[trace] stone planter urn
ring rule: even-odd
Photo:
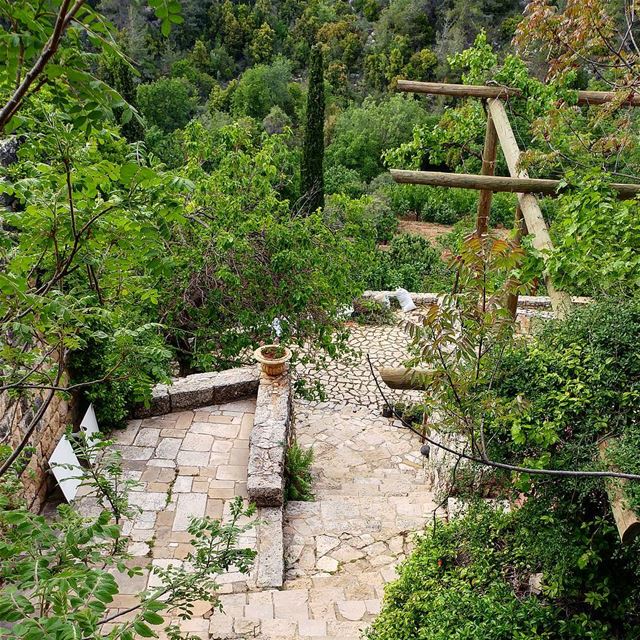
[[[280,375],[285,372],[286,363],[291,359],[292,355],[291,350],[284,346],[271,344],[262,346],[254,351],[254,357],[261,365],[262,370],[266,375],[274,377]]]

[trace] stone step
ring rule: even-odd
[[[359,640],[363,629],[370,624],[380,608],[380,599],[357,600],[345,598],[343,589],[326,587],[321,589],[287,589],[283,591],[269,590],[260,592],[224,595],[220,597],[224,612],[213,614],[208,622],[209,637],[213,640],[225,640],[229,638],[262,638],[266,640],[309,638],[341,638],[345,640]]]

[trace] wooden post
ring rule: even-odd
[[[526,227],[520,205],[518,204],[516,208],[515,219],[515,224],[516,234],[514,239],[515,245],[519,247],[521,243],[521,240],[526,231]],[[505,305],[514,320],[515,320],[517,313],[518,297],[519,297],[517,292],[508,292]],[[507,289],[515,285],[515,283],[510,279],[507,283]]]
[[[607,479],[605,484],[611,507],[620,538],[623,544],[630,544],[640,533],[640,519],[636,513],[628,508],[623,488],[628,481],[622,480]],[[606,462],[606,449],[608,445],[608,441],[604,440],[599,445],[599,454],[602,461]]]
[[[518,178],[529,178],[527,171],[519,168],[519,163],[521,154],[503,104],[500,100],[491,99],[488,103],[501,147],[511,175]],[[528,194],[518,194],[519,204],[529,233],[533,235],[533,247],[542,252],[543,258],[546,262],[546,252],[553,249],[547,226],[535,196]],[[557,317],[561,318],[566,316],[571,307],[571,297],[566,293],[555,288],[549,274],[545,272],[544,279],[551,301],[553,309]]]
[[[497,135],[491,114],[487,110],[487,121],[482,162],[481,175],[486,176],[493,176],[495,172],[495,168],[497,147]],[[492,197],[492,190],[482,190],[479,195],[476,229],[476,234],[478,237],[487,233]]]

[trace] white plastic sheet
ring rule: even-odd
[[[76,497],[78,489],[81,483],[81,465],[66,435],[63,435],[60,441],[54,450],[49,460],[49,464],[53,474],[61,489],[67,501],[70,502]]]
[[[100,432],[95,413],[92,404],[90,404],[80,424],[80,427],[84,433],[87,445],[91,446],[98,441]],[[93,462],[95,457],[95,454],[91,456],[91,462]]]

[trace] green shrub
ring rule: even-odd
[[[463,189],[449,189],[419,185],[396,184],[388,174],[382,174],[372,181],[369,187],[369,192],[383,195],[387,199],[392,210],[398,216],[416,216],[422,221],[450,225],[465,219],[475,219],[477,209],[478,195],[475,191]],[[493,195],[490,219],[490,226],[504,226],[510,228],[513,224],[516,206],[516,195],[507,193],[497,193]]]
[[[368,212],[372,215],[376,231],[376,240],[380,243],[387,243],[392,239],[398,227],[398,219],[385,198],[374,195],[368,208]]]
[[[391,308],[376,300],[364,298],[361,297],[354,300],[352,317],[360,324],[367,325],[378,325],[391,324],[395,321]]]
[[[489,428],[496,433],[495,443],[502,443],[496,454],[502,458],[521,459],[525,454],[533,463],[555,468],[592,469],[599,465],[598,443],[601,438],[615,436],[618,442],[611,452],[613,463],[629,472],[640,473],[640,450],[634,447],[640,438],[640,421],[637,410],[640,392],[640,302],[611,300],[577,309],[565,320],[549,323],[535,340],[507,353],[502,373],[495,383],[503,406],[509,409]],[[609,514],[603,483],[596,480],[579,479],[543,484],[550,500],[570,499],[576,508],[592,514]],[[629,486],[636,506],[640,507],[638,483]]]
[[[351,106],[339,115],[332,132],[332,139],[326,151],[326,159],[327,167],[339,165],[356,170],[364,180],[369,180],[381,173],[384,169],[382,158],[383,152],[411,139],[414,126],[426,121],[427,115],[419,102],[404,96],[397,95],[377,102],[371,98],[367,98],[361,106]]]
[[[177,78],[162,78],[152,83],[139,85],[137,89],[137,99],[138,105],[149,126],[156,126],[161,130],[166,133],[182,128],[191,120],[195,113],[197,105],[197,89],[185,78],[179,77]]]
[[[397,228],[398,222],[384,200],[369,196],[364,196],[357,198],[352,198],[346,195],[334,193],[326,198],[324,216],[333,228],[340,228],[345,225],[351,225],[353,220],[359,218],[366,221],[368,229],[374,230],[376,242],[386,242],[392,237]],[[352,227],[356,233],[356,229]]]
[[[395,215],[400,217],[407,216],[417,216],[421,211],[429,199],[429,193],[428,188],[416,185],[397,184],[391,178],[382,180],[380,175],[376,180],[372,181],[370,188],[376,186],[375,193],[382,195],[388,200],[389,204]]]
[[[270,135],[279,134],[283,133],[286,128],[291,127],[292,123],[291,118],[277,105],[272,107],[267,116],[263,119],[262,124],[265,131]]]
[[[165,346],[163,338],[153,325],[139,325],[134,329],[116,326],[113,320],[105,318],[100,321],[96,320],[79,335],[81,347],[70,353],[68,365],[71,384],[100,381],[81,388],[78,392],[82,411],[92,402],[100,428],[107,430],[123,427],[132,407],[149,399],[153,383],[168,379],[171,354]]]
[[[312,486],[311,466],[313,462],[314,455],[313,448],[304,449],[294,440],[287,449],[285,465],[286,487],[286,494],[287,500],[296,501],[312,501],[314,497]]]
[[[393,237],[386,250],[378,250],[377,259],[369,275],[368,288],[375,290],[389,290],[401,287],[414,292],[424,291],[425,279],[439,269],[441,261],[439,253],[435,250],[429,241],[419,236],[403,234]]]
[[[279,58],[269,65],[257,65],[247,70],[243,73],[231,98],[232,108],[233,113],[237,115],[246,115],[260,120],[264,119],[274,106],[278,106],[288,115],[292,117],[295,113],[295,104],[289,85],[292,79],[291,62],[283,58]]]
[[[465,516],[446,524],[438,523],[417,541],[416,550],[399,568],[399,578],[386,587],[382,611],[367,633],[369,640],[539,640],[604,640],[633,638],[639,622],[638,587],[625,567],[638,549],[622,549],[615,539],[615,533],[608,524],[597,528],[563,526],[555,523],[553,515],[526,507],[507,514],[478,503]],[[532,574],[542,573],[542,594],[537,594],[529,587]],[[562,576],[567,558],[572,564],[572,574]],[[588,561],[579,561],[587,553]]]
[[[196,88],[201,99],[206,100],[210,94],[215,84],[214,78],[209,74],[198,69],[190,59],[184,58],[173,63],[171,67],[171,76],[175,78],[185,78]]]
[[[472,190],[458,189],[446,189],[434,187],[423,187],[423,203],[420,212],[420,220],[430,221],[442,224],[454,224],[466,218],[475,219],[478,205],[478,193]],[[502,226],[509,228],[513,225],[517,201],[515,194],[503,193],[497,193],[493,195],[489,222],[491,227]]]
[[[147,150],[157,157],[167,168],[171,169],[179,167],[184,162],[185,156],[180,143],[179,136],[179,132],[165,133],[156,126],[146,128],[144,140]]]
[[[347,168],[342,165],[334,165],[325,169],[324,175],[325,193],[328,195],[336,193],[346,195],[352,198],[357,198],[363,195],[365,191],[365,186],[359,174],[356,170]]]

